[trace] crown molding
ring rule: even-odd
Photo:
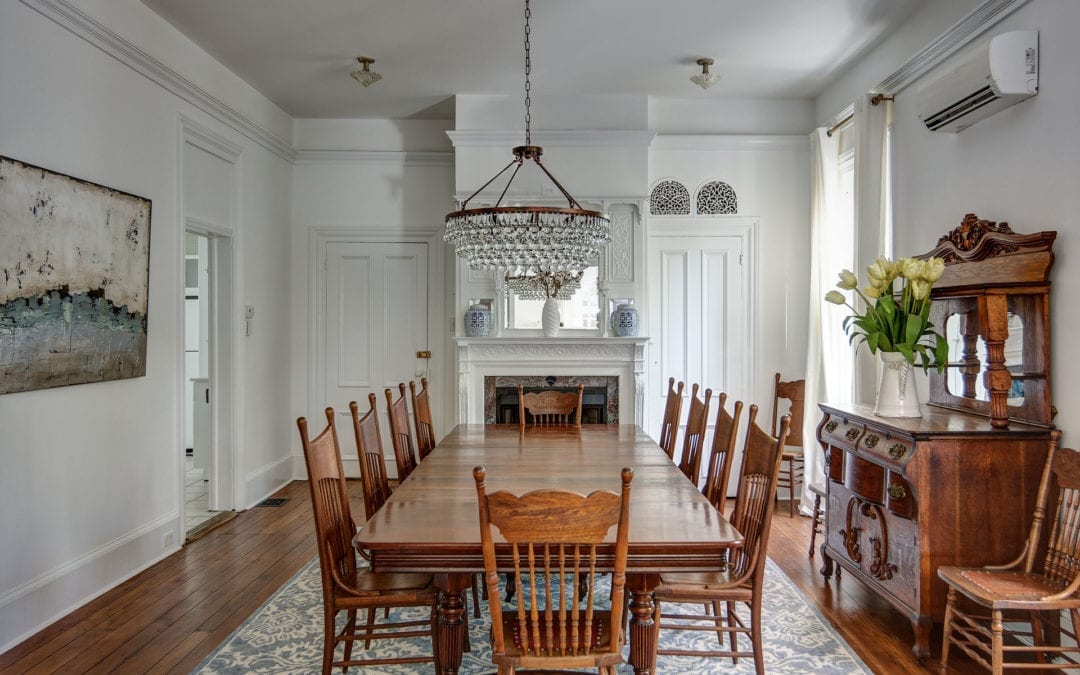
[[[672,150],[703,151],[809,151],[809,137],[805,135],[738,135],[716,134],[658,134],[650,149],[654,151]]]
[[[987,0],[914,55],[905,63],[870,91],[870,93],[895,94],[908,86],[946,58],[973,40],[1017,9],[1026,4],[1030,0]]]
[[[532,132],[532,142],[536,145],[555,147],[565,146],[588,147],[610,147],[614,146],[631,147],[649,147],[657,133],[651,130],[628,130],[582,129],[580,130],[539,130]],[[524,131],[512,130],[451,130],[446,132],[455,147],[510,147],[524,144],[525,139]]]
[[[454,156],[452,152],[431,151],[380,151],[358,150],[298,150],[294,160],[297,165],[349,165],[395,167],[412,166],[452,167],[454,163]]]
[[[136,46],[74,5],[68,0],[20,0],[24,4],[142,75],[178,97],[232,128],[286,161],[292,162],[296,154],[290,143],[277,136]]]

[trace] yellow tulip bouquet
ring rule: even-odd
[[[882,256],[866,269],[869,285],[860,290],[857,277],[847,269],[841,271],[838,288],[855,292],[866,307],[861,313],[851,305],[843,293],[832,289],[824,298],[834,304],[848,306],[854,313],[844,319],[843,326],[850,342],[860,346],[865,343],[871,352],[899,352],[914,366],[917,358],[925,373],[931,366],[942,372],[948,362],[948,346],[946,341],[929,320],[931,302],[930,289],[944,272],[944,261],[939,258],[918,259],[902,258],[894,262]],[[902,283],[899,295],[894,292],[894,282],[899,279]]]

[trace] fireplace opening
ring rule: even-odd
[[[485,421],[489,424],[518,424],[519,404],[517,386],[521,384],[525,393],[544,391],[576,392],[578,384],[584,385],[582,397],[582,424],[618,424],[618,378],[613,376],[496,376],[484,378],[485,390]],[[531,423],[531,416],[526,412],[526,423]]]

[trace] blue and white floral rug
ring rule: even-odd
[[[273,673],[318,673],[322,667],[323,611],[318,563],[314,559],[292,578],[196,668],[195,672],[208,674]],[[763,603],[763,623],[765,666],[767,673],[801,675],[808,673],[842,675],[871,672],[770,559],[766,570]],[[752,658],[740,658],[734,667],[731,659],[659,656],[657,673],[754,673]],[[463,655],[460,674],[493,673],[489,642],[490,619],[486,602],[482,602],[483,615],[478,621],[470,617],[471,652]],[[367,654],[354,648],[354,658],[431,653],[430,638],[375,642]],[[660,632],[660,644],[667,648],[711,649],[717,647],[714,633],[666,630]],[[351,673],[433,673],[430,664],[352,668]],[[392,611],[391,619],[425,619],[429,610],[414,608]],[[685,606],[687,613],[701,613],[701,605]],[[618,672],[632,673],[633,669],[623,663]],[[665,611],[679,611],[680,606],[665,605]],[[745,635],[739,641],[748,647]],[[749,624],[748,611],[742,618]]]

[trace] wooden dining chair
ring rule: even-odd
[[[774,437],[756,425],[757,405],[751,405],[736,498],[731,524],[744,536],[744,546],[732,550],[727,565],[720,571],[699,573],[661,573],[655,596],[660,608],[659,630],[704,631],[716,634],[719,643],[723,647],[723,632],[729,635],[729,650],[659,649],[658,654],[682,656],[731,657],[735,664],[740,657],[753,657],[757,675],[764,673],[761,621],[763,583],[767,551],[784,440],[789,432],[790,418],[785,415],[781,420],[779,437]],[[681,614],[663,611],[663,603],[712,604],[712,614]],[[740,602],[750,609],[750,625],[739,618],[735,610]],[[739,634],[747,635],[751,642],[751,651],[738,649]]]
[[[351,658],[354,642],[364,641],[366,650],[371,641],[431,636],[435,625],[435,603],[437,592],[429,574],[375,574],[365,567],[357,567],[353,541],[357,529],[351,515],[349,500],[334,421],[334,410],[328,407],[325,411],[327,426],[317,437],[309,439],[306,418],[300,417],[297,421],[307,467],[316,531],[324,605],[324,646],[322,672],[327,675],[334,667],[369,666],[433,662],[432,655],[386,657],[360,660]],[[430,618],[420,620],[373,623],[374,610],[400,607],[430,607]],[[357,610],[369,609],[367,625],[357,625]],[[336,617],[343,611],[348,614],[340,633],[335,627]],[[335,659],[338,644],[344,644],[342,660]]]
[[[376,410],[376,397],[374,393],[369,393],[369,411],[360,418],[358,405],[354,400],[349,404],[358,454],[364,497],[365,515],[368,520],[379,510],[390,496],[391,492],[386,472],[385,461]]]
[[[789,495],[789,517],[793,518],[801,495],[795,488],[802,485],[804,478],[803,429],[805,390],[805,380],[781,381],[781,373],[775,373],[772,432],[776,436],[779,416],[785,414],[780,408],[782,400],[786,402],[791,420],[790,430],[784,451],[779,484],[779,488],[786,488]]]
[[[523,430],[526,425],[526,411],[531,415],[534,427],[581,427],[581,407],[584,385],[579,383],[576,392],[562,392],[550,390],[537,392],[524,393],[523,386],[518,384],[519,410],[519,425]]]
[[[683,449],[678,469],[697,487],[699,481],[701,460],[707,427],[707,417],[712,393],[712,389],[706,389],[703,401],[698,398],[699,385],[694,384],[691,391],[689,412],[687,418],[687,424],[684,436]]]
[[[418,393],[414,381],[409,382],[410,393],[413,407],[414,423],[416,434],[416,442],[420,461],[424,460],[434,448],[436,444],[428,390],[428,383],[426,378],[421,378],[421,387]]]
[[[400,396],[395,402],[391,389],[385,388],[385,395],[387,403],[389,423],[397,470],[399,483],[404,481],[418,466],[409,424],[404,383],[399,383]]]
[[[679,417],[681,409],[684,385],[681,381],[675,384],[675,378],[670,377],[662,423],[658,444],[670,458],[674,459],[674,455],[679,427]]]
[[[732,414],[725,409],[727,394],[720,392],[710,458],[702,493],[722,515],[725,511],[728,497],[727,488],[735,455],[739,421],[743,408],[743,401],[735,401]]]
[[[1061,670],[1080,668],[1080,648],[1076,634],[1080,623],[1080,452],[1066,448],[1057,450],[1061,432],[1054,430],[1052,434],[1047,458],[1039,485],[1031,528],[1024,549],[1016,559],[1004,565],[975,568],[944,566],[938,568],[938,575],[948,586],[941,659],[942,672],[947,668],[950,646],[956,645],[975,661],[996,674],[1011,668]],[[1049,538],[1043,536],[1044,522],[1048,505],[1052,507]],[[1056,499],[1049,501],[1051,483],[1056,485]],[[1070,620],[1066,623],[1061,620],[1066,611]],[[961,595],[967,600],[962,604],[958,601]]]
[[[623,467],[621,496],[601,489],[586,496],[561,490],[538,490],[519,497],[503,490],[487,495],[484,467],[476,467],[473,472],[478,498],[481,541],[491,617],[492,660],[501,675],[520,669],[597,668],[601,674],[615,675],[625,640],[625,578],[629,525],[629,505],[633,469]],[[597,608],[601,603],[596,587],[598,550],[613,526],[617,528],[611,572],[610,609]],[[518,603],[505,612],[497,590],[500,560],[504,569],[512,569]],[[496,547],[492,529],[496,527],[507,544]],[[587,587],[583,601],[576,592],[581,583]],[[527,589],[522,583],[523,577],[531,580]]]

